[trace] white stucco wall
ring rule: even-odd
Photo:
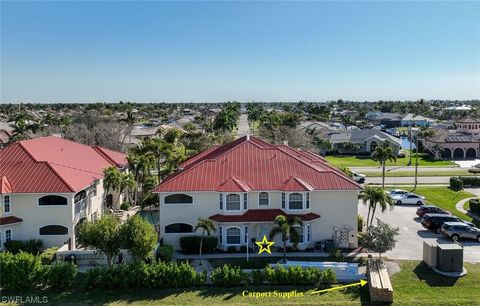
[[[318,219],[306,222],[310,224],[312,236],[309,244],[300,245],[301,249],[311,246],[317,241],[332,239],[335,227],[340,228],[347,226],[353,229],[352,246],[357,247],[357,219],[358,191],[312,191],[310,195],[310,209],[298,210],[288,210],[288,202],[285,210],[287,214],[302,214],[313,212],[322,216]],[[159,193],[160,207],[160,233],[164,243],[173,245],[176,250],[180,249],[179,237],[195,234],[175,233],[165,233],[165,226],[174,223],[185,223],[194,226],[199,218],[207,218],[216,214],[244,214],[242,197],[242,210],[237,212],[228,212],[219,210],[219,192],[194,192],[192,193],[184,193],[193,197],[193,204],[164,204],[164,198],[172,193]],[[258,206],[258,192],[248,193],[248,209],[261,209],[282,208],[281,191],[269,191],[270,201],[270,206]],[[255,223],[219,223],[225,232],[228,227],[235,226],[241,228],[241,245],[244,245],[245,225],[249,226],[249,239],[254,238],[261,241],[262,225]],[[280,237],[275,239],[278,246],[280,243]],[[218,237],[218,226],[217,231],[214,235]],[[273,225],[269,223],[268,230]],[[288,200],[288,192],[285,196]],[[224,244],[223,248],[228,247]]]

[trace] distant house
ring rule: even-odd
[[[276,216],[298,217],[303,223],[297,228],[300,234],[299,249],[313,248],[315,243],[331,238],[338,247],[357,247],[357,231],[358,193],[362,188],[339,170],[331,166],[321,157],[309,151],[299,151],[284,145],[275,146],[248,135],[222,146],[213,148],[190,158],[181,165],[181,169],[167,178],[153,190],[159,195],[160,209],[160,234],[164,243],[171,244],[176,250],[180,249],[180,238],[197,234],[193,230],[199,218],[208,218],[214,221],[218,240],[218,248],[225,250],[232,248],[238,249],[242,246],[255,246],[255,241],[261,241],[265,234],[268,237]],[[276,246],[281,245],[281,237],[275,237]],[[293,244],[289,240],[288,247]]]
[[[373,152],[377,146],[385,141],[389,141],[395,154],[398,154],[401,147],[401,140],[388,134],[376,129],[362,129],[358,130],[345,131],[330,134],[326,137],[332,144],[333,150],[343,154],[365,154]]]
[[[332,126],[326,123],[318,121],[307,121],[300,124],[299,128],[306,131],[307,129],[311,130],[315,130],[315,134],[322,137],[326,137],[327,135],[331,133],[338,132],[340,128],[333,126]]]
[[[406,114],[401,120],[401,126],[414,126],[427,127],[432,126],[435,122],[435,120],[419,115],[411,114]]]
[[[122,168],[126,167],[126,155],[100,147],[92,147],[56,137],[50,136],[16,142],[0,150],[0,249],[3,249],[4,242],[12,240],[22,240],[39,239],[43,241],[43,247],[61,246],[68,242],[70,248],[75,249],[75,227],[85,220],[93,220],[100,217],[105,210],[106,206],[113,205],[118,194],[113,194],[105,191],[103,187],[104,169],[111,166]]]
[[[442,129],[437,131],[436,135],[422,140],[424,146],[432,152],[439,152],[442,158],[449,159],[469,159],[480,158],[480,119],[465,118],[455,122],[456,130],[450,130]]]
[[[15,136],[14,135],[14,131],[11,125],[13,122],[8,123],[6,122],[0,121],[0,148],[2,148],[6,146],[9,142],[11,137]]]
[[[367,114],[367,118],[370,123],[376,125],[381,125],[387,128],[399,127],[401,124],[402,115],[395,113],[370,112],[368,113]]]

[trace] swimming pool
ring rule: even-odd
[[[143,218],[153,225],[158,225],[159,223],[159,211],[157,210],[148,211],[144,210],[146,211],[140,211],[136,214],[138,214]]]
[[[299,266],[303,268],[307,268],[311,267],[321,269],[319,270],[332,269],[336,273],[336,277],[338,281],[344,282],[351,281],[357,281],[361,279],[365,279],[365,275],[358,272],[359,265],[358,263],[336,262],[316,262],[294,261],[288,261],[284,264],[280,264],[270,265],[273,267],[278,266],[282,266],[286,268],[290,266]]]

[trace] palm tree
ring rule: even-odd
[[[325,155],[327,151],[332,150],[333,146],[331,142],[327,139],[315,136],[312,142],[315,147],[321,155]]]
[[[197,224],[195,225],[194,232],[195,232],[199,229],[203,230],[202,231],[202,235],[200,241],[199,254],[200,258],[202,255],[203,241],[205,234],[206,233],[209,237],[211,233],[216,231],[215,226],[212,220],[208,219],[199,218]]]
[[[372,152],[371,156],[373,160],[378,161],[379,161],[382,167],[382,189],[384,188],[385,178],[385,171],[386,161],[396,161],[396,157],[391,146],[389,140],[382,142],[380,145],[375,148],[374,152]]]
[[[122,145],[124,145],[127,134],[128,134],[129,138],[129,142],[131,142],[131,135],[133,128],[134,123],[135,125],[136,119],[134,112],[130,109],[128,109],[121,119],[120,120],[120,121],[125,123],[126,124],[126,128],[124,130],[124,135],[122,141]]]
[[[380,205],[383,213],[388,207],[393,208],[393,202],[390,197],[386,194],[382,188],[378,187],[370,186],[366,186],[360,195],[360,197],[365,205],[368,205],[368,210],[366,226],[367,227],[373,223],[374,217],[376,210],[377,205]]]
[[[119,170],[115,167],[112,166],[105,169],[104,170],[104,177],[103,182],[104,190],[104,202],[106,197],[109,194],[110,190],[115,192],[119,189],[120,185],[120,180],[121,174]]]
[[[120,182],[118,192],[119,194],[117,200],[117,205],[120,198],[120,195],[124,192],[126,192],[128,200],[130,201],[130,205],[132,204],[131,197],[132,192],[134,191],[136,186],[136,182],[132,174],[124,172],[125,173],[121,173],[120,180]]]
[[[260,119],[264,112],[263,106],[259,103],[257,103],[251,102],[253,103],[248,103],[246,107],[247,113],[247,119],[250,124],[252,127],[252,132],[254,132],[254,123],[258,121]]]
[[[300,236],[297,227],[302,225],[302,221],[297,217],[291,217],[287,218],[283,215],[278,215],[274,221],[275,227],[272,228],[269,234],[270,241],[278,234],[281,234],[281,238],[283,243],[283,263],[286,263],[287,261],[286,257],[287,241],[292,241],[295,249],[298,245]]]

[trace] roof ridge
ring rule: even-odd
[[[93,146],[89,147],[92,148],[98,155],[104,159],[109,163],[114,166],[119,167],[119,164],[117,163],[109,156],[102,150],[107,149],[99,146],[98,146]]]
[[[61,181],[73,192],[75,192],[74,188],[58,173],[48,161],[38,161],[33,155],[24,145],[21,140],[18,144],[27,154],[35,163],[41,163],[46,164]],[[42,137],[40,138],[44,138],[46,137]]]

